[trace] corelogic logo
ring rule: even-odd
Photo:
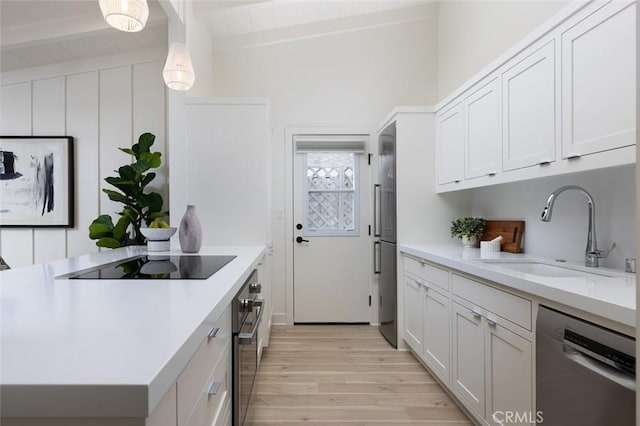
[[[512,424],[522,424],[543,423],[543,412],[541,411],[534,412],[530,411],[512,411],[509,410],[505,411],[497,411],[493,413],[492,417],[494,421],[502,426]]]

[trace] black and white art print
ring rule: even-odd
[[[73,193],[73,138],[45,136],[38,137],[16,136],[0,136],[0,227],[73,227],[74,198]]]

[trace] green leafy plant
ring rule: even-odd
[[[486,220],[482,218],[467,217],[463,218],[459,218],[451,222],[451,236],[460,238],[465,237],[477,236],[480,237],[483,233],[486,226]]]
[[[104,180],[118,190],[102,189],[107,194],[110,200],[124,204],[122,211],[117,214],[120,216],[115,225],[110,215],[101,215],[93,221],[89,227],[89,237],[95,241],[98,247],[115,248],[131,245],[146,245],[146,239],[140,232],[141,225],[149,226],[155,219],[168,216],[168,211],[162,211],[163,199],[158,192],[145,192],[145,188],[155,179],[156,173],[148,170],[160,167],[161,163],[161,152],[150,152],[150,147],[154,144],[155,136],[150,133],[143,133],[131,148],[118,148],[123,152],[134,157],[135,162],[121,166],[116,172],[117,176],[108,177]]]

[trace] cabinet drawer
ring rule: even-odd
[[[428,262],[408,257],[404,257],[404,263],[405,271],[421,279],[438,286],[446,290],[449,290],[449,273],[447,270],[434,266]]]
[[[506,319],[528,330],[532,329],[531,313],[532,309],[530,301],[521,297],[508,293],[456,274],[452,274],[452,285],[454,294],[464,299]]]
[[[219,329],[215,337],[206,337],[201,344],[191,360],[177,380],[177,402],[178,426],[185,425],[204,389],[214,369],[229,347],[231,339],[231,314],[230,309],[227,309],[216,323],[211,326]]]
[[[229,406],[228,403],[231,397],[231,372],[230,353],[230,344],[225,347],[224,353],[217,364],[213,373],[209,378],[199,395],[199,399],[196,404],[192,414],[187,423],[187,426],[218,425],[222,425],[225,415],[222,411]],[[212,384],[216,383],[215,393],[209,393]]]

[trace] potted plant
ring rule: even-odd
[[[115,225],[109,215],[101,215],[93,221],[89,227],[89,238],[97,240],[96,245],[100,247],[115,248],[131,245],[144,245],[147,241],[141,230],[142,226],[148,227],[155,219],[168,216],[168,212],[162,210],[163,204],[163,197],[157,192],[145,192],[146,187],[156,178],[156,173],[148,171],[161,166],[161,153],[149,151],[155,140],[155,136],[150,133],[145,133],[139,136],[138,142],[130,148],[118,148],[123,152],[134,157],[135,162],[125,164],[117,170],[118,176],[108,177],[104,180],[118,190],[102,189],[107,194],[110,200],[124,204],[123,208]]]
[[[482,218],[468,217],[463,218],[459,218],[451,222],[451,236],[461,238],[462,242],[465,247],[473,247],[477,246],[479,238],[483,233],[486,226],[486,220]]]

